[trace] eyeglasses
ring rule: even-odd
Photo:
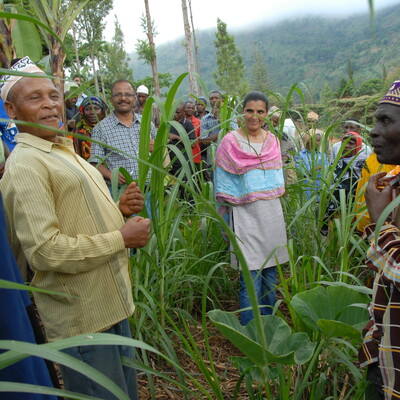
[[[119,99],[124,97],[129,98],[134,98],[135,96],[135,94],[129,93],[115,93],[117,94],[112,94],[111,97],[115,98],[119,98]]]

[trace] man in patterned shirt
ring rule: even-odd
[[[93,139],[120,150],[120,153],[102,146],[96,143],[92,143],[92,153],[90,162],[97,167],[106,181],[111,181],[112,173],[112,169],[122,167],[126,169],[133,179],[138,179],[138,163],[140,135],[141,116],[133,111],[136,95],[133,85],[127,80],[118,80],[112,85],[111,92],[111,103],[114,107],[114,111],[95,126],[92,135]],[[151,123],[150,134],[150,152],[153,146],[156,132],[153,122]],[[123,185],[126,179],[119,173],[118,180],[119,185]]]
[[[369,385],[366,391],[366,399],[400,399],[400,229],[399,210],[395,211],[393,218],[387,220],[381,227],[376,241],[376,223],[384,210],[399,193],[393,184],[399,176],[395,175],[391,179],[385,178],[386,172],[381,172],[372,176],[369,180],[365,194],[367,207],[372,223],[365,228],[365,235],[370,242],[366,264],[368,268],[375,272],[372,301],[369,308],[371,318],[367,326],[363,344],[359,354],[361,367],[368,366],[367,378]],[[371,141],[379,163],[400,165],[400,79],[393,83],[388,92],[383,98],[375,114],[376,123],[370,133]]]

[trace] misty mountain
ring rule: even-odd
[[[229,33],[234,36],[236,44],[240,50],[246,66],[246,74],[250,79],[253,60],[254,44],[259,43],[272,85],[272,90],[285,94],[293,84],[298,83],[306,86],[313,98],[318,99],[320,92],[327,82],[331,88],[337,87],[341,78],[347,78],[349,59],[354,79],[359,82],[374,78],[381,78],[384,66],[387,71],[400,64],[399,42],[400,38],[400,4],[376,12],[373,22],[369,13],[342,18],[303,17],[285,20],[275,25],[264,26],[258,25],[236,31],[228,28]],[[157,47],[158,68],[160,73],[170,72],[174,79],[187,70],[185,50],[182,39],[166,43]],[[216,29],[197,31],[201,75],[209,90],[217,88],[212,74],[216,71],[216,60],[214,43]],[[135,81],[151,74],[151,68],[138,59],[135,53],[130,54]]]

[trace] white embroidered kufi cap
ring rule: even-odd
[[[10,69],[11,71],[15,71],[34,74],[44,74],[44,72],[32,62],[28,56],[22,58],[13,65]],[[19,76],[9,74],[11,75],[4,75],[0,76],[0,91],[3,102],[5,102],[10,91],[13,86],[20,80],[25,76]]]

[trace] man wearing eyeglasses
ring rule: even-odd
[[[129,172],[133,179],[138,179],[138,163],[140,135],[141,115],[133,112],[136,96],[136,91],[132,84],[127,80],[121,79],[113,83],[111,90],[111,103],[114,108],[112,113],[97,124],[93,129],[92,138],[97,141],[104,143],[110,146],[121,150],[121,152],[117,152],[93,142],[92,147],[92,155],[90,161],[93,165],[97,166],[106,181],[111,182],[112,169],[123,167]],[[156,134],[156,130],[152,122],[150,130],[150,152],[152,150]],[[118,177],[119,186],[125,183],[125,177],[120,173]]]

